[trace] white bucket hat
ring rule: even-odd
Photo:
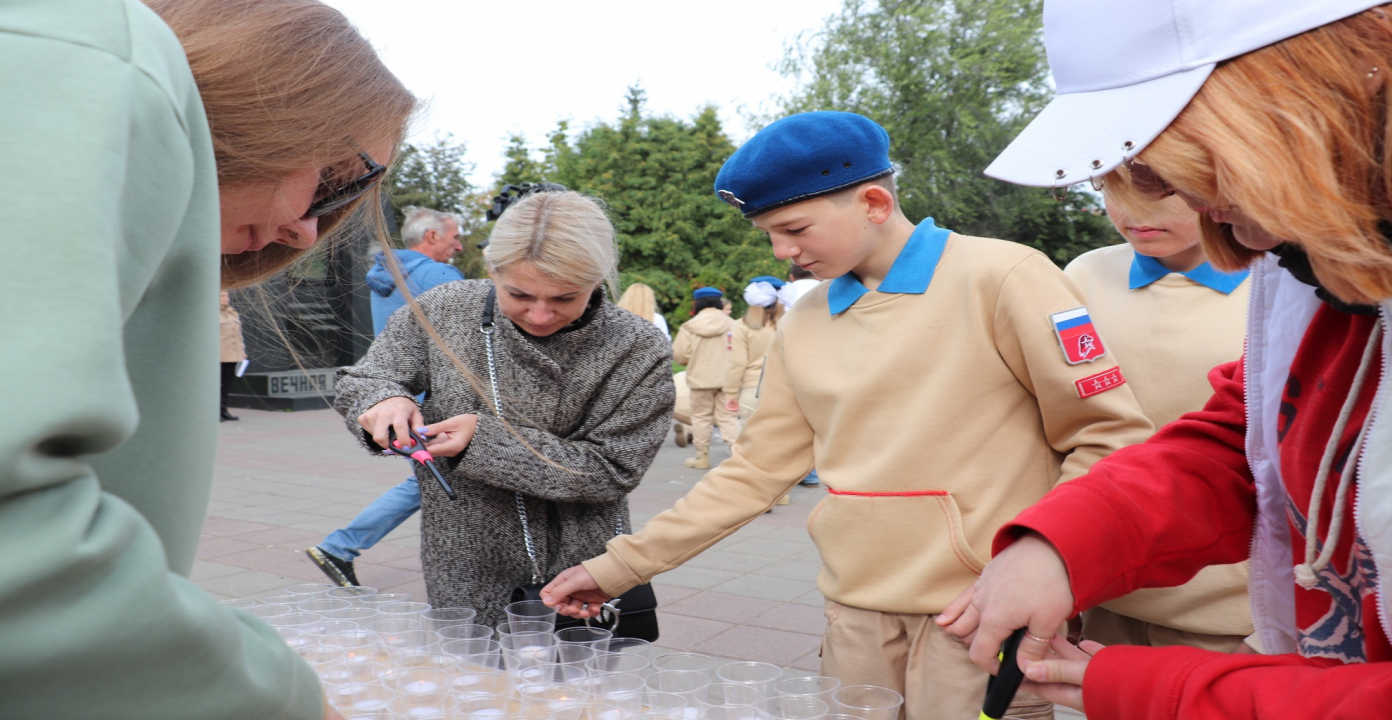
[[[1046,187],[1061,187],[1101,177],[1141,151],[1168,126],[1196,94],[1218,63],[1384,4],[1388,0],[1045,0],[1043,14],[1046,48],[1058,94],[985,171],[986,175],[1017,184]]]

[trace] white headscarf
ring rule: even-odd
[[[743,297],[748,305],[769,308],[778,301],[778,293],[772,285],[765,281],[758,281],[748,285],[744,291]]]

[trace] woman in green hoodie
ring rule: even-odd
[[[0,288],[0,397],[8,411],[0,424],[0,710],[6,718],[268,719],[337,717],[326,705],[315,674],[263,623],[215,602],[188,580],[210,490],[216,437],[218,289],[251,285],[286,266],[353,216],[371,222],[378,213],[377,185],[416,103],[341,14],[313,0],[49,0],[11,0],[0,5],[0,71],[6,79],[5,112],[0,113],[0,147],[9,166],[0,200],[7,261],[17,272]]]

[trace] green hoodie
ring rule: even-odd
[[[323,698],[313,672],[266,624],[218,604],[185,577],[192,566],[211,485],[216,438],[219,262],[218,192],[210,134],[193,78],[176,37],[149,9],[134,0],[7,0],[0,4],[0,77],[5,77],[4,110],[0,112],[0,156],[8,166],[0,181],[0,224],[9,276],[0,291],[0,557],[0,715],[7,719],[88,718],[146,720],[320,718]]]

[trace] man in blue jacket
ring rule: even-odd
[[[414,474],[382,495],[354,518],[347,527],[336,530],[319,544],[306,550],[307,555],[332,580],[341,586],[359,585],[353,565],[358,554],[374,545],[420,509],[420,491]],[[453,215],[423,208],[411,208],[407,212],[401,233],[406,249],[393,251],[412,297],[441,284],[464,279],[463,273],[447,262],[462,249],[458,224]],[[376,263],[367,273],[366,282],[370,289],[374,335],[381,333],[391,315],[406,305],[405,297],[396,284],[383,254],[378,254]]]

